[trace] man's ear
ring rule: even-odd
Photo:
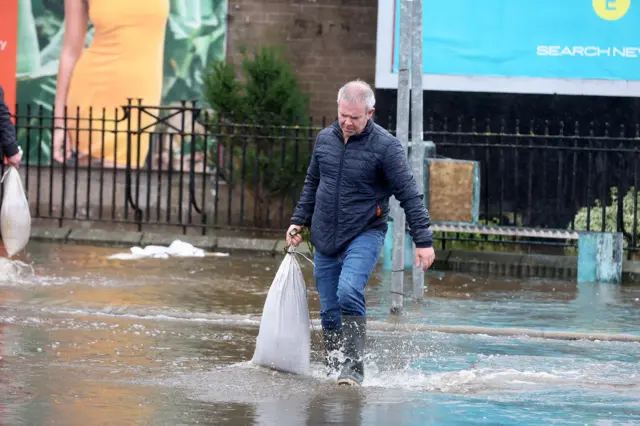
[[[368,112],[367,117],[369,120],[372,117],[375,111],[375,108],[370,108],[372,109]]]

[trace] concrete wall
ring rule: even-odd
[[[228,17],[228,36],[227,59],[233,63],[241,63],[240,48],[244,45],[251,47],[263,44],[278,44],[284,47],[298,77],[301,89],[310,96],[311,106],[310,112],[319,124],[321,116],[327,116],[330,123],[336,116],[336,99],[337,91],[343,83],[359,77],[374,85],[377,23],[377,0],[229,0]]]

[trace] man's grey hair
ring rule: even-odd
[[[337,101],[339,104],[341,100],[351,103],[356,103],[365,102],[366,113],[375,107],[375,96],[371,86],[364,81],[358,79],[349,82],[342,86],[338,92]]]

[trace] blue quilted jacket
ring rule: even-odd
[[[370,229],[380,229],[386,231],[389,212],[389,199],[392,194],[398,199],[405,212],[410,229],[410,233],[417,247],[432,247],[432,234],[429,217],[400,141],[370,119],[363,132],[349,138],[348,143],[344,143],[343,134],[337,121],[331,126],[322,130],[318,135],[300,199],[291,218],[291,224],[310,227],[312,243],[319,252],[329,256],[339,254],[358,234]]]

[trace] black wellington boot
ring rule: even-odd
[[[340,370],[341,365],[339,356],[341,351],[343,350],[344,339],[342,330],[331,330],[323,329],[323,337],[324,347],[325,363],[327,370],[327,375],[337,374]]]
[[[364,378],[364,360],[363,360],[366,335],[366,316],[343,316],[342,318],[345,341],[345,357],[346,359],[338,380],[338,385],[361,385]]]

